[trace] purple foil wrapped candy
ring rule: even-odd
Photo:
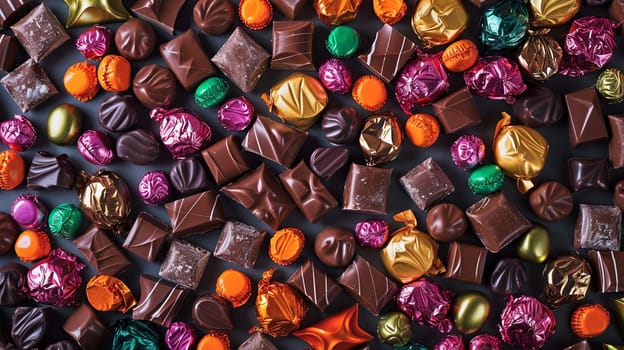
[[[319,78],[321,82],[329,91],[340,94],[345,94],[350,92],[352,85],[352,73],[345,63],[345,62],[339,59],[333,58],[324,62],[319,68]]]
[[[93,164],[103,166],[110,164],[114,158],[113,143],[112,139],[108,133],[98,130],[86,130],[79,138],[77,142],[78,151],[84,159]]]
[[[414,321],[421,325],[425,324],[432,327],[436,327],[439,331],[445,333],[451,331],[452,325],[448,313],[451,307],[452,299],[455,293],[443,289],[436,284],[425,278],[421,278],[402,287],[397,297],[397,301],[398,307]]]
[[[439,342],[434,346],[434,350],[465,350],[463,339],[460,335],[447,335]]]
[[[188,350],[192,347],[195,342],[196,338],[196,333],[194,329],[188,324],[184,322],[173,322],[169,327],[166,332],[165,337],[165,342],[169,350]]]
[[[219,122],[223,128],[232,131],[241,131],[247,128],[253,120],[254,114],[254,107],[245,97],[241,96],[239,97],[233,98],[227,101],[218,109],[217,114]]]
[[[86,59],[99,60],[109,52],[112,43],[111,36],[111,31],[105,27],[96,25],[88,29],[77,37],[75,44],[77,49]]]
[[[76,256],[66,252],[59,248],[56,248],[46,257],[33,265],[27,274],[27,279],[30,297],[37,302],[49,304],[59,307],[78,306],[77,293],[81,287],[82,279],[80,272],[85,266],[77,261]]]
[[[37,137],[36,131],[29,119],[21,115],[15,115],[13,119],[4,121],[0,123],[0,140],[11,149],[17,152],[28,150],[35,144]]]
[[[560,73],[571,77],[578,77],[590,72],[598,70],[604,66],[610,59],[616,47],[615,34],[614,30],[617,28],[617,23],[609,19],[600,17],[588,16],[574,20],[568,32],[565,36],[563,46],[564,55],[560,70]]]
[[[172,194],[171,185],[169,180],[165,173],[161,171],[151,171],[144,174],[139,183],[138,190],[139,195],[143,202],[149,205],[156,206],[168,201]]]
[[[474,168],[483,161],[485,154],[485,145],[482,139],[475,135],[461,135],[452,145],[450,151],[452,160],[456,166],[464,170],[469,170]]]
[[[355,227],[355,235],[360,245],[364,247],[375,248],[377,249],[382,247],[387,241],[389,234],[389,228],[386,221],[378,219],[369,219],[357,223]]]
[[[523,81],[521,73],[517,64],[502,56],[489,56],[484,58],[480,58],[475,65],[464,73],[464,79],[467,86],[478,95],[495,100],[504,100],[508,103],[513,103],[518,95],[522,94],[528,87]]]
[[[402,110],[408,115],[412,115],[412,108],[416,105],[429,105],[447,93],[449,89],[450,85],[446,72],[441,61],[440,54],[426,54],[420,53],[419,58],[408,63],[404,68],[399,76],[396,80],[395,91],[395,96]]]
[[[37,230],[41,229],[47,225],[47,217],[49,210],[41,202],[38,196],[34,194],[22,194],[15,199],[11,208],[11,215],[16,223],[23,228]]]
[[[552,310],[533,297],[525,296],[516,297],[510,296],[506,305],[501,314],[501,320],[498,326],[503,341],[511,345],[521,347],[526,350],[534,350],[542,348],[547,341],[555,333],[556,322]]]
[[[476,336],[470,341],[468,349],[471,350],[502,350],[502,342],[499,338],[489,334],[481,334]]]
[[[175,159],[179,159],[203,149],[210,141],[211,137],[211,130],[209,125],[191,112],[183,108],[174,108],[168,109],[159,107],[154,109],[150,112],[150,118],[160,123],[160,136],[163,143],[171,153]]]

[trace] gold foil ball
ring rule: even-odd
[[[383,315],[379,320],[377,329],[378,339],[395,347],[402,346],[410,342],[413,334],[412,330],[411,321],[406,315],[401,312],[394,312]]]
[[[596,84],[596,88],[600,95],[609,103],[618,103],[624,101],[624,72],[617,68],[608,68],[601,73],[598,78]]]
[[[532,13],[532,25],[539,27],[547,27],[556,26],[568,22],[581,9],[581,0],[529,0],[529,7]]]
[[[473,334],[481,328],[488,318],[490,310],[490,304],[488,298],[484,295],[478,292],[467,292],[456,297],[453,303],[453,322],[458,331],[464,334]]]
[[[542,31],[544,32],[531,33],[523,45],[518,55],[518,60],[519,64],[528,75],[533,79],[539,81],[545,80],[556,74],[559,70],[563,54],[563,50],[557,41],[549,35],[545,33],[549,30]]]
[[[436,46],[443,45],[453,41],[467,28],[468,22],[468,14],[460,0],[421,0],[416,7],[411,20],[412,29],[422,42],[425,48],[430,48]]]
[[[377,113],[370,116],[365,120],[360,134],[359,141],[360,147],[364,155],[367,165],[372,166],[382,163],[394,160],[398,155],[401,149],[403,142],[403,133],[397,117],[391,112]]]
[[[550,243],[550,238],[549,233],[543,226],[535,226],[529,230],[521,239],[517,249],[517,253],[519,257],[527,261],[533,262],[538,264],[543,262],[549,257]]]
[[[47,124],[47,137],[52,143],[60,145],[67,145],[73,143],[77,138],[81,132],[83,121],[82,115],[76,107],[70,104],[63,103],[53,108],[49,114]]]
[[[104,170],[100,170],[91,176],[84,171],[80,172],[76,182],[76,187],[81,205],[81,210],[90,221],[97,226],[103,229],[111,230],[118,234],[125,230],[128,222],[127,221],[132,208],[132,196],[127,184],[120,176],[115,173]]]

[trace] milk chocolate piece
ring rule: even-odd
[[[170,246],[165,259],[161,265],[159,272],[159,276],[175,282],[183,286],[194,290],[198,287],[206,269],[211,254],[209,250],[203,248],[181,240],[173,240]]]
[[[404,189],[420,210],[424,210],[433,204],[445,198],[453,192],[455,188],[451,181],[447,176],[442,169],[432,158],[428,158],[399,179],[400,182]]]
[[[204,295],[196,298],[192,307],[192,318],[194,323],[201,328],[207,331],[216,330],[226,330],[233,329],[234,325],[231,313],[231,305],[224,299],[216,295]]]
[[[171,228],[147,212],[141,212],[136,219],[123,245],[124,248],[150,262],[152,262],[156,260],[168,237],[171,232]]]
[[[146,129],[136,129],[124,133],[117,138],[116,145],[116,155],[122,159],[138,165],[147,165],[156,161],[160,156],[160,143],[156,136],[150,131]]]
[[[0,256],[8,253],[13,251],[13,246],[20,232],[15,222],[10,214],[4,212],[0,212]]]
[[[49,317],[47,308],[33,307],[18,307],[12,314],[12,318],[11,337],[15,345],[20,348],[27,349],[36,348],[45,338],[48,327]]]
[[[317,221],[338,205],[338,203],[334,197],[322,183],[318,177],[308,168],[304,161],[300,161],[293,169],[289,169],[280,174],[279,177],[283,185],[299,209],[309,222],[313,223]]]
[[[614,204],[622,210],[624,210],[624,180],[619,180],[616,184],[614,188],[614,195],[613,193]]]
[[[445,203],[437,204],[429,210],[426,217],[426,224],[428,233],[436,240],[444,242],[449,242],[459,239],[466,231],[468,224],[466,216],[463,210],[455,204]]]
[[[103,322],[99,318],[91,307],[86,304],[83,304],[74,311],[65,322],[63,326],[63,330],[74,339],[79,346],[85,350],[94,350],[101,349],[106,342],[113,337],[111,333]]]
[[[598,95],[594,87],[591,87],[567,94],[566,93],[565,97],[569,118],[568,129],[569,127],[569,142],[572,147],[576,147],[588,143],[607,139],[608,135]]]
[[[609,159],[613,168],[620,168],[624,167],[624,151],[622,145],[624,145],[624,115],[620,114],[621,115],[609,115],[608,119],[610,126],[611,133],[611,137],[609,140]]]
[[[295,20],[306,4],[308,0],[274,0],[270,2],[290,20]]]
[[[169,106],[175,101],[177,94],[177,86],[175,78],[171,70],[156,64],[150,64],[142,67],[135,75],[133,79],[133,92],[136,97],[146,108],[151,109],[158,107],[165,107]]]
[[[310,21],[273,21],[273,27],[272,38],[273,46],[272,50],[271,69],[278,70],[316,70],[312,57],[313,45],[314,23]]]
[[[322,130],[325,137],[333,144],[339,145],[348,144],[354,141],[359,136],[361,127],[361,122],[359,114],[355,108],[349,107],[335,107],[326,111],[322,119]]]
[[[579,211],[575,229],[575,235],[574,244],[575,248],[586,248],[600,250],[611,250],[615,251],[620,250],[621,238],[621,232],[622,212],[618,207],[614,206],[579,204]]]
[[[567,347],[562,350],[591,350],[591,346],[589,344],[586,340],[584,340],[577,343]],[[613,0],[616,1],[618,0]]]
[[[100,124],[107,130],[114,132],[123,132],[134,128],[139,122],[141,118],[141,112],[138,104],[136,100],[131,94],[126,95],[112,94],[103,100],[100,106],[98,117]]]
[[[114,275],[126,269],[131,264],[118,246],[111,240],[106,232],[93,224],[82,235],[73,240],[74,245],[82,254],[86,260],[99,274]]]
[[[342,293],[342,288],[330,277],[323,271],[314,265],[312,261],[307,260],[291,275],[287,282],[292,287],[296,289],[304,295],[318,310],[322,312],[338,298]]]
[[[209,182],[207,172],[201,162],[197,157],[190,156],[186,158],[174,160],[173,165],[170,171],[169,176],[171,183],[176,190],[178,192],[183,195],[191,194],[205,189]]]
[[[160,46],[160,52],[163,59],[176,77],[184,89],[191,91],[201,82],[205,79],[216,74],[216,69],[202,48],[201,44],[192,28],[183,33],[183,34]],[[181,0],[175,0],[171,2],[180,1]]]
[[[474,231],[485,247],[491,252],[496,253],[502,249],[530,228],[533,226],[515,207],[505,196],[502,192],[497,192],[481,199],[466,209],[466,214],[472,225]]]
[[[0,266],[0,305],[7,306],[20,305],[26,298],[25,290],[28,289],[26,275],[29,269],[25,266],[17,263],[10,263]]]
[[[453,133],[458,131],[481,123],[481,117],[477,108],[476,104],[472,95],[467,87],[465,87],[450,94],[433,103],[432,107],[436,116],[444,129],[445,133]]]
[[[54,96],[58,94],[58,90],[46,74],[42,67],[33,60],[29,59],[4,77],[0,81],[11,97],[22,111],[26,112],[36,107]]]
[[[133,18],[121,24],[115,33],[114,41],[116,48],[121,55],[131,60],[140,60],[148,58],[152,53],[156,45],[156,35],[150,24],[138,18]]]
[[[221,195],[214,191],[206,191],[186,197],[164,204],[171,221],[172,230],[171,234],[175,237],[181,237],[192,234],[207,232],[222,226],[225,220],[225,216],[222,202]]]
[[[624,251],[602,251],[590,250],[588,253],[588,257],[593,267],[593,270],[597,276],[599,289],[603,293],[620,292],[624,291]]]
[[[211,59],[221,72],[245,93],[251,92],[257,84],[268,65],[271,55],[248,35],[244,31],[241,27],[237,27],[215,55]]]
[[[447,269],[444,277],[466,282],[478,284],[481,284],[487,256],[487,251],[485,248],[469,244],[452,241],[449,246]]]
[[[383,307],[391,300],[395,297],[399,290],[399,287],[376,268],[363,258],[356,254],[355,259],[347,268],[338,279],[338,283],[343,286],[354,299],[374,315],[379,315]]]
[[[609,182],[610,178],[609,173],[609,164],[607,158],[600,159],[578,158],[568,158],[568,166],[570,181],[572,187],[574,191],[578,191],[589,188],[607,190],[609,189]]]
[[[17,40],[13,37],[5,34],[0,34],[0,71],[9,73],[13,68],[15,64],[19,48]],[[0,3],[0,7],[2,6]]]
[[[179,286],[176,286],[164,280],[145,275],[141,275],[139,283],[141,291],[141,297],[138,303],[133,309],[132,318],[136,320],[140,320],[151,321],[164,327],[168,327],[176,316],[188,292],[188,290]]]
[[[43,151],[39,151],[34,155],[27,177],[27,188],[33,190],[40,190],[45,189],[60,188],[68,190],[73,188],[76,177],[76,170],[66,154],[62,154],[58,156],[53,156]]]
[[[536,216],[545,221],[554,222],[562,220],[572,212],[574,204],[571,191],[564,185],[555,181],[550,181],[540,185],[532,191],[529,197],[529,204]]]
[[[331,267],[345,267],[352,261],[356,253],[356,244],[354,236],[352,232],[344,228],[333,226],[328,226],[319,233],[315,238],[314,247],[315,254],[319,260],[325,265]]]
[[[369,50],[361,55],[357,59],[371,71],[388,83],[393,80],[396,75],[412,56],[416,50],[417,45],[391,26],[385,23],[375,35],[375,38]]]
[[[0,2],[0,27],[6,28],[17,21],[27,11],[31,4],[33,0],[4,0]]]
[[[286,167],[290,167],[298,156],[300,150],[307,139],[308,133],[301,130],[276,121],[267,117],[258,115],[252,126],[246,135],[242,142],[242,146],[245,150],[259,155],[273,161]]]
[[[233,221],[229,221],[225,223],[215,248],[214,256],[222,260],[248,268],[253,269],[255,265],[258,256],[262,247],[266,232],[255,227],[241,222]]]
[[[316,175],[324,179],[328,179],[343,167],[349,161],[349,151],[347,148],[339,147],[319,147],[313,151],[310,157],[310,167]]]
[[[548,262],[544,267],[542,275],[543,295],[543,299],[546,304],[553,308],[561,306],[567,303],[572,303],[584,300],[589,289],[592,273],[589,263],[577,255],[568,255],[557,257]]]
[[[195,5],[193,9],[193,18],[194,22],[198,28],[207,34],[214,35],[222,35],[228,31],[235,19],[236,11],[230,0],[199,0]]]
[[[526,91],[513,103],[513,114],[524,124],[531,127],[543,127],[551,125],[561,120],[563,113],[563,104],[561,96],[549,88],[542,86],[533,86]]]
[[[138,17],[162,29],[170,34],[173,34],[175,22],[180,10],[184,4],[186,0],[137,0],[131,8],[132,13]]]
[[[46,5],[42,3],[31,11],[11,27],[11,29],[22,46],[30,56],[34,62],[39,62],[70,38],[65,29],[58,19]]]
[[[525,270],[520,259],[510,258],[506,259],[503,259],[498,262],[492,273],[490,281],[490,287],[494,293],[502,295],[509,295],[522,292],[527,283],[527,278]]]
[[[200,152],[216,184],[219,186],[223,185],[237,178],[251,169],[244,156],[239,144],[233,135],[230,135],[209,146]]]
[[[624,34],[624,0],[613,0],[609,7],[609,14],[610,18],[614,20],[618,25],[618,29],[620,34]]]
[[[392,168],[385,168],[371,167],[352,163],[345,182],[343,198],[343,209],[358,212],[374,214],[385,215],[387,205],[388,193],[392,170]]]

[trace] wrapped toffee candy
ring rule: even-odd
[[[520,346],[524,349],[541,349],[555,331],[556,323],[554,315],[552,311],[536,299],[528,296],[521,296],[516,298],[510,296],[506,305],[501,314],[501,320],[498,327],[502,337],[503,341],[513,346]]]
[[[501,0],[485,8],[482,13],[480,22],[481,28],[481,42],[487,47],[493,50],[500,50],[517,47],[524,37],[529,26],[529,12],[526,5],[521,0]]]
[[[81,171],[76,182],[76,186],[81,204],[81,209],[88,219],[101,228],[111,230],[118,233],[122,231],[127,222],[132,206],[132,198],[131,193],[125,181],[115,173],[104,170],[100,170],[92,176],[88,175],[85,171]]]
[[[560,0],[554,1],[532,0],[528,2],[532,13],[531,25],[538,27],[549,27],[564,24],[574,17],[581,7],[581,0]]]
[[[159,107],[154,109],[150,112],[150,118],[160,123],[160,136],[163,143],[176,160],[203,149],[207,145],[211,138],[212,133],[210,127],[207,123],[191,112],[183,108],[175,108],[167,109]]]
[[[403,141],[403,133],[397,117],[393,114],[389,112],[387,113],[378,113],[370,116],[365,120],[360,134],[359,141],[360,147],[365,157],[367,165],[372,166],[382,163],[394,160],[398,155],[402,147]]]
[[[616,23],[609,19],[590,16],[575,19],[564,39],[563,46],[564,53],[565,53],[561,68],[561,73],[568,76],[573,77],[581,76],[589,72],[595,71],[603,67],[610,59],[616,47],[615,34]]]
[[[453,41],[468,27],[468,14],[461,1],[457,0],[424,0],[418,2],[411,20],[412,29],[416,34],[426,48],[443,45]]]
[[[434,102],[449,91],[450,84],[439,54],[420,54],[418,59],[414,60],[407,64],[396,80],[395,91],[395,96],[405,114],[411,115],[414,105],[428,105]]]
[[[59,307],[78,306],[78,292],[82,283],[82,278],[79,273],[85,266],[77,261],[77,257],[58,248],[52,251],[47,258],[41,260],[32,266],[28,272],[27,276],[29,292],[30,297],[37,302],[49,304]]]
[[[0,141],[9,146],[10,149],[19,152],[30,149],[35,143],[37,139],[37,134],[36,130],[28,118],[21,115],[15,115],[13,119],[0,122]]]
[[[449,314],[454,293],[444,289],[433,282],[425,278],[421,278],[402,287],[397,297],[397,306],[414,321],[421,325],[425,325],[437,328],[439,332],[448,333],[452,327],[448,312]]]
[[[504,100],[508,103],[513,103],[518,95],[522,94],[527,88],[526,84],[523,81],[522,76],[516,64],[505,57],[501,56],[490,56],[479,59],[475,65],[464,73],[464,79],[467,86],[478,95],[495,100]]]
[[[518,55],[518,61],[523,70],[533,79],[540,81],[546,80],[557,73],[559,69],[563,54],[562,48],[556,40],[548,34],[548,29],[536,31],[529,31],[529,35],[527,39],[524,43]]]

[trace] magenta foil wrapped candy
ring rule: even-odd
[[[385,245],[389,235],[389,228],[386,221],[378,219],[369,219],[357,223],[355,227],[355,235],[357,240],[361,246],[378,249]]]
[[[485,145],[482,139],[475,135],[462,135],[451,145],[450,151],[452,160],[455,165],[464,170],[470,170],[481,164],[485,156]]]
[[[225,102],[217,111],[217,115],[219,122],[223,128],[232,131],[241,131],[247,128],[253,120],[254,114],[254,107],[245,97],[241,96],[239,97],[233,98]]]
[[[475,65],[464,73],[464,79],[467,86],[478,95],[495,100],[504,100],[508,103],[513,103],[518,95],[522,94],[528,87],[523,81],[521,73],[517,64],[502,56],[489,56],[484,58],[480,58]]]
[[[27,193],[18,196],[12,204],[10,213],[14,221],[20,226],[27,229],[39,230],[47,226],[47,217],[49,213],[48,209],[41,201],[38,195]]]
[[[395,89],[395,96],[401,108],[406,114],[412,115],[412,108],[416,105],[429,105],[447,93],[449,89],[450,85],[446,72],[441,61],[440,54],[421,54],[418,59],[412,61],[405,66],[396,80]]]
[[[183,108],[174,108],[168,109],[159,107],[154,109],[150,112],[150,118],[160,123],[160,136],[162,141],[165,146],[171,153],[175,159],[179,159],[203,149],[210,142],[211,136],[211,131],[210,127],[207,123],[191,112]]]
[[[616,47],[615,34],[614,30],[617,28],[617,23],[609,19],[600,17],[588,16],[574,20],[568,32],[565,36],[563,46],[564,55],[560,70],[560,73],[571,77],[578,77],[590,72],[598,70],[604,66],[610,59]]]
[[[470,340],[468,350],[503,350],[502,342],[499,338],[489,334],[479,334]]]
[[[85,266],[77,261],[77,257],[58,248],[56,248],[45,258],[34,264],[27,273],[27,280],[30,297],[37,302],[48,304],[58,307],[62,307],[75,306],[80,305],[76,297],[82,283],[82,278],[79,273]]]
[[[319,78],[324,87],[329,91],[340,94],[345,94],[350,92],[352,85],[352,74],[350,70],[343,60],[332,58],[324,62],[319,68]]]
[[[448,335],[446,336],[434,346],[434,350],[465,350],[463,339],[460,335],[454,335]]]
[[[553,311],[535,298],[527,296],[521,296],[516,298],[509,296],[507,304],[500,315],[501,320],[498,326],[503,341],[513,346],[519,346],[526,350],[534,350],[542,348],[555,331],[556,323]]]
[[[111,31],[105,27],[96,25],[88,29],[78,36],[75,43],[77,49],[85,58],[93,60],[99,60],[109,52],[112,43],[111,36]]]
[[[21,115],[15,115],[13,119],[4,121],[0,123],[0,140],[11,149],[17,152],[28,150],[35,144],[37,137],[36,131],[29,119]]]
[[[86,130],[79,138],[77,142],[78,151],[84,159],[93,164],[101,166],[105,166],[111,163],[115,156],[113,149],[113,141],[109,134],[103,131],[97,130]]]
[[[172,195],[171,184],[166,174],[161,171],[151,171],[143,175],[139,182],[138,189],[139,196],[145,204],[156,206],[168,201]]]
[[[165,342],[169,350],[187,350],[191,349],[195,342],[196,338],[196,333],[192,326],[184,322],[173,322],[169,327],[166,332],[165,337]]]
[[[455,293],[443,289],[436,284],[425,278],[421,278],[402,287],[397,297],[397,301],[398,307],[414,321],[421,325],[426,325],[437,328],[441,332],[445,333],[451,331],[452,325],[448,313],[451,307],[452,299]]]

